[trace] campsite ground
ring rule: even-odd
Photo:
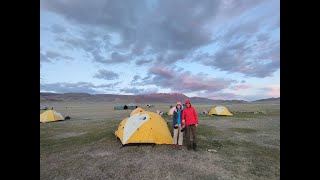
[[[40,179],[172,179],[280,179],[280,103],[251,103],[223,104],[235,115],[227,117],[217,116],[212,117],[199,115],[201,111],[211,109],[215,105],[194,104],[199,116],[198,139],[198,152],[189,151],[184,147],[181,151],[171,149],[171,145],[157,145],[153,147],[149,145],[121,147],[120,141],[116,139],[114,133],[119,123],[130,114],[130,110],[113,110],[113,104],[89,103],[68,103],[56,102],[50,104],[46,103],[40,104],[52,107],[65,116],[70,116],[71,120],[40,124]],[[154,108],[142,108],[154,112],[158,109],[164,112],[168,112],[169,104],[157,104]],[[164,116],[171,129],[172,116]]]

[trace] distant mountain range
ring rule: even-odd
[[[272,98],[262,99],[254,101],[252,102],[280,102],[280,97],[276,97],[278,98]]]
[[[159,93],[155,94],[133,95],[126,95],[104,94],[97,94],[93,95],[85,93],[65,93],[61,94],[55,93],[44,93],[40,92],[40,102],[49,101],[75,102],[77,101],[100,102],[126,103],[171,103],[179,101],[183,101],[186,99],[190,99],[192,103],[221,103],[225,102],[238,103],[248,102],[243,100],[214,100],[206,98],[200,97],[189,97],[183,94],[177,93]],[[260,102],[260,101],[264,102],[269,100],[269,99],[258,100],[253,102]],[[271,98],[270,101],[274,101],[276,99],[281,99],[279,98]]]

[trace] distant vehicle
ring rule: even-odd
[[[48,110],[48,107],[41,108],[40,106],[40,110]]]

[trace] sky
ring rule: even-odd
[[[41,0],[40,5],[40,92],[64,93],[73,92],[95,94],[125,94],[182,93],[190,97],[205,97],[211,99],[221,99],[228,100],[235,99],[251,101],[265,98],[280,97],[280,4],[279,0],[203,0],[196,1],[190,0],[141,0],[137,1],[129,0]]]

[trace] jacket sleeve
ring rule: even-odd
[[[177,119],[175,111],[173,114],[173,126],[177,124]]]
[[[181,120],[181,126],[184,126],[185,125],[185,121],[183,117],[183,114],[184,110],[182,110],[181,113],[181,118],[180,116]]]
[[[185,120],[185,114],[183,109],[182,114],[182,120]]]
[[[193,112],[196,123],[197,125],[198,123],[198,118],[195,108],[193,108]]]

